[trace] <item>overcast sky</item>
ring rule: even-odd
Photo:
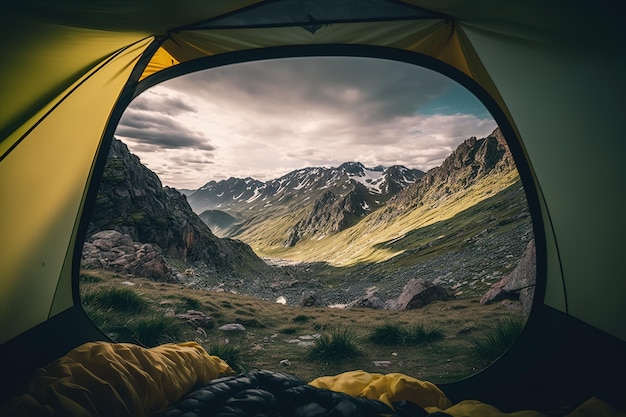
[[[431,71],[409,64],[365,58],[297,58],[239,64],[207,70],[168,81],[149,89],[134,100],[124,114],[115,133],[143,163],[158,174],[163,184],[178,188],[197,189],[209,181],[237,177],[251,177],[261,180],[273,179],[299,168],[314,166],[337,166],[346,161],[358,161],[369,167],[399,164],[426,171],[438,165],[464,140],[472,136],[485,137],[496,127],[494,120],[474,96],[452,80]]]

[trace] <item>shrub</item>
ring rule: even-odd
[[[126,288],[104,287],[96,290],[87,292],[83,294],[81,302],[85,305],[95,305],[120,311],[129,312],[139,312],[144,310],[147,306],[147,302],[132,290]]]
[[[330,334],[326,333],[322,334],[319,338],[315,340],[314,344],[309,350],[305,359],[312,361],[325,361],[334,362],[357,357],[361,354],[358,349],[357,344],[358,340],[355,334],[347,328],[332,331]]]
[[[179,339],[182,332],[182,327],[180,322],[174,317],[167,317],[156,312],[155,314],[144,316],[129,322],[128,327],[133,337],[142,344],[149,347],[153,347],[163,343],[175,342]]]
[[[482,335],[469,341],[471,353],[478,359],[485,362],[492,362],[500,356],[514,343],[524,327],[525,321],[523,317],[519,316],[512,316],[505,319],[499,320],[496,322],[495,326],[482,331]]]

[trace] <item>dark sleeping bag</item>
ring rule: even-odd
[[[254,417],[271,416],[280,417],[284,416],[303,417],[351,417],[406,416],[417,417],[429,415],[421,408],[412,402],[400,401],[393,403],[394,410],[381,401],[351,396],[347,394],[314,387],[292,375],[261,370],[247,373],[242,375],[225,377],[214,380],[198,388],[175,403],[171,407],[156,415],[160,417]],[[429,416],[446,416],[446,414],[436,413]]]

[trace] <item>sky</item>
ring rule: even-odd
[[[158,175],[163,184],[180,189],[196,189],[212,180],[217,181],[231,177],[250,177],[264,181],[277,178],[296,169],[315,166],[335,167],[345,162],[362,162],[366,167],[400,165],[425,171],[440,165],[461,142],[470,137],[485,137],[497,127],[490,114],[473,94],[451,79],[427,69],[410,64],[367,58],[317,57],[280,59],[229,65],[179,77],[154,86],[135,98],[126,110],[115,133],[143,163]]]

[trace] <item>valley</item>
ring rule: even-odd
[[[384,301],[396,299],[409,279],[420,278],[448,288],[461,298],[479,297],[514,268],[533,236],[532,223],[525,194],[510,153],[497,128],[489,138],[468,138],[440,166],[426,173],[400,166],[367,168],[357,162],[344,163],[335,168],[310,167],[294,171],[275,180],[264,182],[249,178],[212,181],[196,190],[186,190],[184,195],[161,185],[156,175],[146,168],[119,142],[114,143],[90,228],[90,235],[110,229],[126,234],[135,245],[154,244],[161,251],[166,275],[190,288],[245,294],[269,301],[280,299],[293,306],[301,302],[303,294],[315,293],[322,306],[345,306],[361,298],[374,295]],[[83,263],[91,268],[107,267],[119,251],[106,242],[98,259]],[[89,247],[92,252],[103,243],[91,242]],[[118,265],[118,272],[134,273]]]

